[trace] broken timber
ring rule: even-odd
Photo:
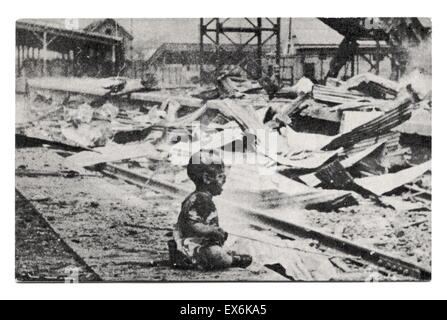
[[[361,141],[369,138],[376,137],[389,132],[394,128],[411,118],[411,110],[412,106],[411,101],[407,99],[397,107],[381,116],[350,131],[337,137],[322,149],[325,150],[334,150],[339,148],[352,146]]]
[[[321,230],[297,224],[297,223],[286,218],[280,219],[269,213],[257,209],[247,208],[243,205],[220,199],[216,201],[222,203],[228,207],[238,209],[257,220],[288,234],[295,236],[314,239],[319,241],[324,245],[347,253],[356,256],[358,256],[371,263],[397,271],[401,270],[403,274],[422,280],[427,281],[431,280],[431,270],[423,266],[414,263],[391,254],[383,252],[357,244],[351,241],[331,235]],[[189,194],[188,191],[172,184],[161,181],[153,178],[149,178],[126,169],[113,165],[107,164],[103,172],[122,179],[132,184],[142,187],[150,187],[159,191],[168,192],[175,198],[182,198]]]

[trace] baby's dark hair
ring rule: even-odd
[[[201,150],[203,151],[198,152],[191,157],[187,166],[187,174],[189,178],[193,181],[196,186],[203,185],[203,174],[206,173],[216,176],[216,174],[223,171],[225,167],[222,159],[218,151],[205,151]]]

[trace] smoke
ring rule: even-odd
[[[407,50],[407,58],[406,71],[399,81],[401,87],[405,87],[410,84],[413,89],[417,94],[420,99],[427,99],[431,100],[432,82],[432,41],[431,36],[416,46],[409,45],[405,46]]]
[[[407,72],[411,72],[417,69],[419,69],[422,73],[432,75],[432,40],[431,36],[424,40],[417,46],[412,46],[408,48],[408,56],[407,69],[406,67]]]

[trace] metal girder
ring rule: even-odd
[[[240,27],[228,26],[228,21],[235,20],[230,18],[223,19],[217,18],[208,19],[200,18],[200,70],[202,78],[204,70],[204,65],[215,65],[214,74],[218,76],[224,65],[229,65],[238,66],[248,72],[250,77],[257,79],[262,78],[262,67],[263,49],[269,40],[276,37],[276,44],[275,48],[276,54],[276,63],[280,65],[280,31],[280,17],[273,21],[267,18],[244,18],[243,21],[248,23],[249,26]],[[229,35],[242,34],[253,35],[248,39],[250,40],[238,43]],[[205,61],[205,56],[210,54],[210,52],[205,52],[205,41],[208,40],[214,47],[210,61]],[[230,44],[233,48],[226,50],[222,43],[222,37],[228,40]],[[245,65],[250,62],[254,62],[255,70],[248,70]],[[248,60],[247,56],[254,53],[254,58]],[[255,45],[255,49],[246,50],[248,47]],[[224,53],[227,53],[227,58],[222,57]],[[238,57],[240,57],[239,61],[233,61]],[[243,54],[247,51],[247,55]]]

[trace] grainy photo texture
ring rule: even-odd
[[[24,19],[16,21],[16,122],[15,126],[16,280],[20,282],[162,282],[379,281],[431,281],[431,73],[431,20],[427,18],[264,18],[130,19]]]

